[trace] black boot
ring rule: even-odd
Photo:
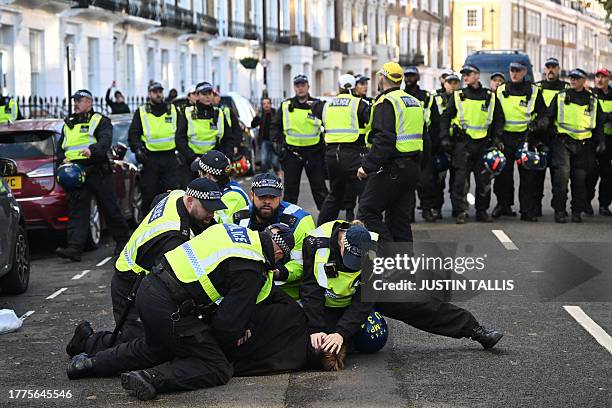
[[[431,209],[427,209],[422,211],[422,215],[423,219],[427,222],[435,222],[437,218],[433,214]]]
[[[56,255],[62,258],[69,259],[76,262],[80,262],[81,260],[81,251],[73,247],[68,246],[70,247],[62,248],[57,248],[55,251]]]
[[[443,219],[443,218],[442,214],[441,209],[432,209],[431,212],[433,216],[437,219]]]
[[[610,211],[608,207],[606,207],[600,206],[599,210],[599,214],[603,216],[612,216],[612,212]]]
[[[517,215],[512,209],[511,206],[501,204],[497,204],[491,214],[493,218],[498,218],[502,216],[509,216],[513,217]]]
[[[121,383],[123,388],[128,391],[130,395],[134,395],[140,400],[144,401],[154,399],[157,394],[157,390],[154,384],[155,381],[152,375],[146,370],[141,370],[139,371],[133,371],[121,374]]]
[[[526,213],[521,213],[520,221],[535,222],[539,221],[537,220],[539,219],[535,216],[530,215]]]
[[[66,351],[69,356],[72,357],[78,354],[85,352],[85,347],[87,339],[94,333],[93,329],[91,327],[90,323],[86,321],[83,321],[78,324],[76,328],[73,336],[66,348]]]
[[[555,211],[554,219],[556,223],[565,223],[567,222],[566,213],[563,211]]]
[[[90,377],[94,377],[93,364],[94,364],[93,359],[86,354],[84,352],[73,357],[69,363],[67,369],[67,374],[68,378],[72,380],[77,379]]]
[[[571,222],[576,223],[582,223],[583,221],[580,213],[572,213],[571,218]]]
[[[494,329],[487,329],[480,325],[477,325],[472,332],[471,339],[477,341],[482,345],[484,349],[490,349],[496,345],[499,340],[503,337],[503,333],[500,332]]]
[[[584,211],[584,213],[588,216],[592,216],[594,215],[594,211],[592,206],[589,202],[586,207]]]
[[[484,223],[492,222],[491,216],[488,214],[486,210],[478,210],[476,213],[476,218],[477,222],[486,222]]]
[[[466,212],[462,212],[458,214],[456,218],[456,224],[465,224],[467,219],[467,214]]]

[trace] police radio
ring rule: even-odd
[[[324,264],[324,269],[325,273],[328,278],[336,278],[338,277],[338,273],[335,262],[328,262]]]

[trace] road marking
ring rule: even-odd
[[[507,250],[518,250],[518,248],[512,241],[503,231],[504,230],[492,230],[492,232]]]
[[[68,289],[65,287],[58,290],[46,298],[46,300],[50,300],[53,299]]]
[[[95,265],[98,267],[105,265],[108,261],[112,259],[112,257],[108,256],[110,257],[107,257]]]
[[[84,276],[90,272],[90,270],[85,270],[80,273],[73,276],[72,279],[72,280],[76,280],[80,279]]]
[[[596,341],[612,354],[612,337],[605,332],[602,327],[595,322],[578,306],[562,306],[582,327],[594,337]]]
[[[27,312],[19,318],[19,319],[23,321],[30,316],[36,312],[33,310],[31,310]]]
[[[540,270],[532,270],[531,273],[543,273],[546,271]]]
[[[473,194],[472,193],[468,193],[467,196],[467,201],[469,205],[474,205],[475,203],[475,198]]]

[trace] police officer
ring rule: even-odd
[[[216,183],[222,192],[222,200],[226,208],[216,211],[214,217],[217,222],[222,223],[229,223],[233,222],[233,214],[249,205],[250,203],[248,196],[237,181],[231,180],[229,173],[230,160],[222,153],[216,150],[212,150],[203,154],[200,159],[192,163],[192,171],[198,173],[200,177],[204,177]]]
[[[443,219],[442,210],[444,202],[444,192],[446,185],[446,178],[447,172],[445,169],[437,168],[436,163],[445,163],[448,159],[447,152],[440,146],[433,154],[433,179],[434,185],[432,186],[433,196],[433,207],[431,210],[432,215],[437,219]],[[438,89],[434,97],[434,103],[441,118],[448,105],[455,91],[459,90],[460,86],[460,80],[456,73],[449,70],[441,76],[442,81],[442,88]],[[452,187],[454,180],[454,170],[450,166],[449,191]]]
[[[553,189],[552,206],[555,212],[555,221],[559,223],[566,223],[566,204],[568,188],[568,181],[571,181],[571,222],[582,222],[581,213],[587,209],[587,191],[586,178],[588,173],[593,170],[596,154],[601,154],[605,151],[604,128],[605,119],[602,108],[595,95],[584,88],[587,76],[586,72],[581,69],[573,69],[569,75],[571,88],[560,92],[553,97],[547,115],[554,124],[556,133],[553,137],[552,144],[552,153]]]
[[[66,118],[62,130],[62,134],[58,142],[57,157],[57,165],[67,162],[72,162],[80,165],[85,169],[86,177],[84,186],[74,191],[69,194],[68,203],[67,248],[56,248],[56,254],[60,257],[79,262],[88,237],[91,201],[94,196],[116,243],[114,254],[118,254],[129,239],[129,231],[127,223],[118,205],[113,186],[112,172],[107,154],[111,146],[112,140],[112,125],[109,119],[101,114],[93,111],[92,106],[93,97],[90,91],[84,89],[77,92],[70,97],[74,100],[74,114]]]
[[[358,73],[355,77],[355,87],[352,92],[353,95],[363,99],[370,103],[373,101],[373,98],[367,96],[368,92],[368,82],[370,78],[366,76]]]
[[[420,178],[417,187],[422,213],[422,217],[429,222],[436,222],[437,216],[431,211],[434,207],[435,183],[434,171],[432,165],[432,156],[439,150],[439,112],[434,106],[434,97],[427,91],[420,88],[418,84],[420,77],[418,68],[414,66],[410,66],[404,72],[405,92],[419,100],[424,110],[424,116],[427,130],[424,136],[424,146],[422,158]],[[413,194],[411,206],[411,216],[414,221],[415,199]]]
[[[322,123],[325,130],[325,139],[326,147],[325,160],[330,181],[330,190],[319,213],[318,225],[338,218],[339,211],[345,207],[347,190],[351,190],[356,196],[360,195],[363,189],[364,182],[356,178],[356,170],[361,166],[361,159],[366,152],[365,141],[366,126],[369,120],[370,112],[369,104],[364,100],[353,95],[351,91],[355,86],[355,78],[349,74],[344,74],[338,79],[339,94],[328,102],[318,102],[313,105],[312,110],[315,115],[322,119]]]
[[[257,232],[232,224],[219,224],[211,227],[201,234],[164,255],[158,265],[143,280],[136,298],[136,306],[145,328],[145,336],[103,351],[92,357],[82,354],[73,357],[67,368],[68,378],[73,379],[87,377],[117,375],[121,372],[122,386],[142,400],[151,400],[159,393],[211,387],[227,383],[234,371],[223,350],[240,347],[250,337],[249,324],[258,304],[266,301],[273,291],[272,275],[269,271],[270,266],[288,256],[293,246],[292,236],[286,226],[276,225],[262,232]]]
[[[516,61],[511,63],[509,67],[511,82],[500,85],[496,91],[497,98],[500,102],[502,108],[504,124],[500,137],[503,147],[503,151],[507,159],[506,165],[501,173],[494,180],[494,191],[497,198],[497,204],[491,214],[495,219],[504,216],[517,216],[512,207],[514,200],[514,164],[517,151],[523,147],[523,143],[528,142],[531,148],[540,144],[536,131],[538,127],[545,128],[546,123],[542,121],[536,121],[536,117],[541,117],[547,111],[540,88],[532,82],[524,80],[528,70],[522,61]],[[519,195],[521,219],[525,221],[537,221],[536,217],[539,198],[537,178],[541,172],[519,166],[520,184]]]
[[[289,259],[282,263],[275,265],[274,275],[275,283],[286,293],[294,299],[299,299],[299,288],[303,274],[302,265],[302,242],[305,236],[315,228],[314,220],[310,213],[298,206],[285,201],[281,201],[283,186],[282,180],[272,173],[263,173],[254,177],[250,194],[251,205],[234,214],[233,222],[244,227],[257,231],[263,231],[271,225],[277,223],[281,223],[289,226],[294,237],[295,247]]]
[[[148,88],[148,100],[146,104],[139,107],[135,112],[128,133],[128,142],[137,159],[142,165],[141,177],[142,197],[142,208],[143,214],[147,213],[155,196],[166,191],[178,188],[179,184],[178,161],[175,152],[175,136],[178,118],[177,109],[173,104],[164,102],[163,87],[159,82],[152,82]]]
[[[17,101],[9,96],[3,96],[0,88],[0,125],[10,123],[15,123],[15,121],[22,119],[22,117],[18,107]]]
[[[476,220],[482,222],[490,222],[491,218],[487,211],[490,205],[491,189],[491,175],[483,169],[483,157],[488,148],[499,143],[494,137],[498,132],[495,127],[501,125],[503,119],[500,104],[492,91],[482,86],[480,82],[480,69],[474,65],[466,64],[461,71],[465,87],[453,93],[441,118],[441,132],[442,144],[451,154],[454,173],[454,181],[451,187],[451,198],[453,209],[456,214],[456,223],[461,224],[466,223],[468,207],[467,196],[471,173],[474,173],[476,192]]]
[[[599,154],[597,158],[597,168],[587,176],[587,212],[594,213],[590,204],[595,195],[595,188],[599,177],[599,214],[605,216],[612,216],[612,212],[608,208],[612,202],[612,169],[611,165],[612,159],[612,113],[612,88],[609,83],[610,77],[610,73],[606,68],[601,68],[596,71],[595,78],[595,86],[592,90],[598,100],[606,119],[604,125],[604,134],[606,146],[605,151]]]
[[[403,73],[401,67],[396,62],[387,62],[377,74],[379,94],[373,106],[372,121],[372,129],[369,136],[372,146],[362,162],[362,166],[357,171],[358,178],[368,179],[360,200],[358,218],[363,221],[368,228],[380,234],[383,241],[412,241],[412,232],[410,224],[411,211],[410,207],[420,172],[420,158],[423,147],[423,133],[426,128],[423,110],[420,101],[400,89]],[[385,221],[382,220],[385,212]]]
[[[494,92],[496,92],[497,88],[501,85],[502,85],[506,82],[504,74],[501,72],[495,72],[491,74],[490,79],[490,89]]]
[[[115,264],[115,271],[111,284],[111,296],[115,321],[120,330],[114,340],[113,333],[108,331],[99,331],[94,333],[90,323],[86,321],[79,323],[66,349],[70,357],[84,352],[92,356],[99,351],[144,335],[144,330],[137,312],[128,299],[135,292],[143,276],[148,273],[163,254],[179,246],[215,223],[213,216],[216,211],[222,211],[226,207],[220,199],[221,192],[218,186],[211,180],[200,178],[191,182],[186,191],[176,190],[156,197],[159,201],[136,229],[128,242],[121,252]],[[125,321],[121,321],[125,313]]]
[[[551,57],[546,60],[544,68],[544,79],[537,83],[541,90],[542,96],[548,109],[554,96],[560,91],[569,88],[569,83],[559,79],[561,69],[558,61],[555,57]],[[536,217],[542,216],[542,199],[544,195],[545,171],[533,172],[534,182],[537,187],[538,195]],[[540,147],[547,151],[550,149],[551,139],[554,133],[554,127],[551,122],[546,129],[538,132],[538,136],[541,143]],[[552,177],[552,169],[551,174]]]
[[[311,107],[315,99],[310,96],[308,78],[301,74],[293,78],[295,96],[282,102],[276,116],[271,124],[271,138],[275,146],[275,150],[279,157],[285,178],[284,200],[297,205],[299,195],[302,169],[305,169],[317,209],[321,209],[328,192],[325,180],[324,162],[325,158],[325,147],[320,132],[321,120],[313,114]]]
[[[377,238],[361,225],[354,225],[341,221],[332,221],[322,225],[308,235],[304,242],[303,252],[304,260],[304,281],[301,288],[302,304],[308,320],[312,346],[316,349],[338,353],[346,342],[357,333],[374,307],[382,314],[428,332],[455,338],[470,338],[478,342],[486,349],[492,348],[504,334],[495,330],[487,329],[480,325],[471,313],[450,303],[442,302],[427,296],[411,299],[406,302],[383,302],[377,303],[363,302],[361,294],[361,258],[364,247]]]
[[[235,148],[239,143],[240,135],[234,133],[227,117],[223,111],[213,105],[213,86],[207,82],[202,82],[197,85],[198,101],[195,106],[186,106],[183,114],[179,116],[176,138],[176,145],[178,150],[188,163],[186,170],[191,180],[194,176],[190,167],[193,162],[206,152],[214,149],[222,152],[227,156],[232,156]]]

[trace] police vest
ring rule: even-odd
[[[426,92],[426,97],[424,101],[421,101],[421,105],[423,106],[424,114],[424,119],[428,129],[431,125],[431,110],[433,106],[434,99],[429,92]]]
[[[232,126],[231,113],[230,108],[226,106],[223,106],[222,109],[229,126],[231,127]]]
[[[389,101],[393,107],[395,115],[396,143],[396,149],[400,152],[404,153],[413,152],[418,152],[423,150],[423,128],[425,121],[424,114],[424,110],[420,101],[402,90],[398,89],[383,95],[374,105],[373,110],[385,100]]]
[[[510,95],[506,90],[506,84],[501,84],[496,91],[497,97],[501,104],[505,119],[504,131],[509,132],[526,132],[529,124],[533,121],[534,117],[535,102],[540,89],[537,85],[531,83],[531,95],[527,101],[526,96],[518,96]]]
[[[322,115],[322,122],[325,129],[325,143],[350,143],[354,142],[358,139],[359,135],[364,133],[365,129],[359,129],[358,112],[358,107],[361,99],[350,94],[339,94],[324,105]]]
[[[612,100],[608,100],[598,99],[603,112],[606,113],[612,112]],[[604,132],[606,136],[612,136],[612,122],[608,120],[609,121],[605,121],[604,128]]]
[[[558,133],[567,134],[572,138],[578,140],[584,140],[592,137],[592,130],[596,127],[597,98],[591,93],[588,105],[580,105],[566,101],[566,91],[562,91],[558,93],[557,102],[557,115],[555,124]]]
[[[148,275],[149,271],[139,266],[136,262],[138,251],[141,247],[155,238],[167,232],[180,232],[186,235],[186,238],[193,237],[192,230],[182,231],[181,224],[181,218],[178,212],[177,205],[177,200],[184,196],[185,192],[181,190],[174,190],[164,198],[155,206],[138,226],[121,252],[115,264],[117,270],[123,272],[132,271],[137,274],[143,272]]]
[[[8,123],[13,123],[16,121],[18,114],[18,107],[17,102],[13,99],[5,98],[5,104],[2,106],[0,106],[0,125]]]
[[[310,109],[300,109],[296,108],[290,109],[291,100],[287,100],[282,103],[283,132],[286,144],[292,146],[301,147],[312,146],[318,144],[320,139],[320,133],[321,121],[315,117]]]
[[[167,151],[175,149],[175,136],[177,124],[177,111],[175,106],[171,104],[168,112],[160,116],[155,116],[152,112],[147,112],[147,108],[144,106],[139,107],[139,111],[140,115],[143,132],[141,140],[145,142],[146,148],[150,151]]]
[[[288,281],[275,281],[275,284],[295,300],[299,299],[299,289],[303,275],[303,264],[302,249],[303,241],[308,234],[315,229],[315,224],[312,215],[297,205],[282,201],[281,200],[278,219],[272,222],[284,223],[291,228],[294,238],[295,244],[290,256],[290,260],[284,264],[289,273]],[[235,213],[233,218],[234,223],[247,228],[251,227],[250,223],[253,212],[252,206],[244,209]]]
[[[434,100],[436,105],[438,109],[439,114],[442,115],[446,109],[446,108],[448,104],[448,99],[446,98],[441,94],[440,93],[436,93],[435,97],[434,95]]]
[[[246,193],[238,183],[234,181],[230,181],[230,183],[224,188],[222,197],[221,199],[227,208],[225,209],[215,211],[214,218],[219,223],[233,223],[233,215],[240,210],[249,205],[250,201]]]
[[[103,117],[100,113],[95,113],[90,118],[89,122],[76,124],[70,129],[65,123],[63,127],[64,140],[63,138],[62,148],[67,159],[71,160],[87,159],[87,157],[80,153],[83,149],[89,148],[90,145],[95,144],[97,140],[94,135],[95,131]]]
[[[202,288],[211,301],[220,304],[224,298],[208,277],[222,262],[231,258],[238,258],[265,263],[266,261],[260,240],[259,233],[234,224],[215,224],[191,240],[168,252],[164,256],[179,281],[185,283],[199,282]],[[257,297],[257,304],[266,299],[270,293],[272,286],[272,273],[267,271],[267,278]]]
[[[337,276],[331,277],[326,274],[325,268],[325,264],[328,263],[331,252],[330,247],[336,243],[325,241],[329,243],[326,245],[317,245],[314,261],[314,274],[317,282],[321,287],[325,289],[325,307],[348,307],[351,303],[360,281],[361,270],[349,272],[341,271],[337,270]],[[334,226],[338,221],[332,221],[323,224],[308,235],[317,238],[326,238],[328,241],[332,236]],[[372,240],[377,241],[378,235],[370,232]]]
[[[542,94],[546,107],[549,107],[553,99],[561,90],[547,89],[543,88],[541,84],[545,81],[540,81],[538,84],[540,87]],[[569,84],[565,83],[564,84],[566,90],[569,86]]]
[[[463,130],[473,139],[481,139],[487,136],[488,130],[493,120],[495,104],[494,100],[492,101],[493,96],[491,91],[487,90],[487,96],[485,100],[478,100],[467,98],[461,90],[454,92],[453,98],[458,113],[451,120],[451,125],[456,125]]]
[[[219,141],[224,137],[225,116],[222,110],[214,108],[215,113],[212,118],[202,119],[197,117],[197,111],[194,106],[185,107],[185,116],[187,120],[188,128],[187,127],[188,145],[195,154],[200,155],[212,150]]]

